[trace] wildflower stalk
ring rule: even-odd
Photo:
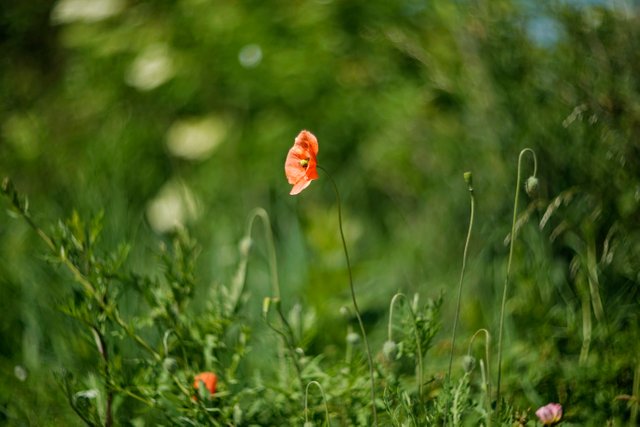
[[[252,230],[256,219],[258,218],[262,221],[264,228],[264,234],[267,244],[271,281],[273,296],[280,299],[280,288],[277,267],[277,260],[273,234],[270,221],[269,216],[265,209],[259,207],[250,212],[247,228],[246,237],[251,239]]]
[[[478,334],[483,333],[485,334],[485,355],[486,369],[481,359],[480,363],[486,396],[487,416],[487,427],[491,427],[491,394],[490,371],[490,345],[491,337],[489,331],[486,329],[482,328],[477,330],[471,338],[468,347],[467,356],[471,356],[471,352],[473,343]]]
[[[296,353],[295,344],[295,339],[292,330],[281,309],[281,303],[279,298],[272,298],[266,297],[263,302],[263,315],[267,326],[279,335],[282,339],[282,340],[290,354],[294,367],[295,368],[301,391],[305,388],[302,376],[302,370]],[[281,321],[285,328],[284,331],[273,325],[269,320],[269,315],[271,303],[276,306],[276,311]]]
[[[500,315],[498,341],[498,372],[497,377],[496,404],[496,408],[499,409],[500,403],[501,381],[502,347],[505,309],[508,292],[511,269],[511,265],[513,256],[516,229],[517,213],[521,181],[520,177],[521,171],[521,165],[524,154],[528,152],[532,155],[534,167],[532,177],[535,178],[537,171],[537,159],[534,151],[529,148],[524,148],[520,153],[518,158],[517,173],[514,201],[512,224],[510,236],[510,246],[503,292]]]
[[[325,418],[326,426],[330,426],[330,419],[328,405],[325,393],[321,385],[318,381],[312,380],[307,385],[305,389],[304,414],[305,412],[305,426],[309,424],[309,420],[308,413],[309,413],[308,406],[308,401],[309,387],[312,385],[316,385],[318,389],[319,389],[323,399],[325,411]]]
[[[456,334],[461,304],[461,300],[463,283],[466,267],[466,263],[468,250],[474,219],[475,199],[471,172],[465,172],[464,175],[465,182],[467,183],[470,197],[470,216],[469,223],[463,254],[462,265],[458,289],[457,300],[454,320],[452,336],[451,348],[448,371],[448,377],[451,377],[452,364],[455,347]]]
[[[405,294],[401,293],[396,293],[390,303],[388,329],[388,341],[393,342],[392,331],[392,323],[394,306],[396,301],[401,297],[405,298],[407,301],[411,317],[414,324],[414,335],[416,343],[417,355],[417,371],[416,378],[418,389],[419,400],[422,402],[423,392],[423,355],[420,337],[418,330],[417,318],[413,309]]]
[[[373,425],[378,426],[375,396],[375,384],[373,360],[364,325],[357,302],[354,286],[351,265],[343,229],[343,225],[341,205],[341,200],[339,190],[335,181],[327,171],[318,165],[318,168],[324,171],[332,184],[336,196],[338,212],[339,229],[348,270],[350,290],[353,305],[362,335],[368,361],[370,378],[372,407]]]
[[[270,274],[270,278],[272,289],[273,298],[280,302],[281,294],[277,266],[277,259],[273,234],[269,216],[265,209],[259,207],[250,212],[245,238],[251,239],[254,222],[259,218],[262,222],[264,231],[264,235],[267,245]],[[284,346],[288,346],[288,339],[282,335],[283,339],[282,343],[278,346],[278,357],[283,380],[286,382],[286,371],[285,350]],[[286,318],[281,311],[281,305],[278,303],[277,305],[279,316],[292,339],[293,339],[293,332]],[[300,368],[296,366],[298,372]],[[269,324],[272,329],[274,328]],[[248,257],[248,253],[245,255]]]

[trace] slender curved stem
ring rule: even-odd
[[[456,334],[461,304],[463,282],[466,268],[467,254],[474,221],[475,200],[474,191],[472,184],[470,171],[465,174],[465,180],[467,181],[470,198],[470,216],[468,230],[464,247],[462,265],[458,289],[456,308],[453,327],[451,348],[448,371],[448,376],[451,377],[452,364],[455,347]]]
[[[491,337],[489,332],[487,329],[481,328],[474,333],[469,342],[467,355],[471,355],[472,346],[475,339],[481,332],[485,334],[485,355],[486,369],[485,384],[486,390],[487,412],[487,427],[491,427],[491,394],[490,371],[490,345]]]
[[[344,235],[341,205],[341,200],[338,188],[336,182],[324,168],[318,166],[318,169],[323,170],[332,184],[336,196],[338,212],[339,229],[346,260],[349,278],[349,282],[352,301],[356,315],[360,328],[362,334],[368,361],[371,387],[372,413],[374,426],[378,426],[375,396],[375,385],[373,359],[371,353],[365,329],[358,306],[355,293],[352,270],[345,237]]]
[[[273,234],[268,214],[265,209],[259,207],[256,208],[250,213],[247,228],[246,236],[250,238],[252,233],[253,225],[256,218],[260,218],[263,224],[266,238],[269,256],[269,263],[273,296],[277,298],[281,297],[280,292],[280,288],[277,267],[277,260]]]
[[[325,393],[321,385],[318,381],[312,380],[307,385],[305,389],[305,406],[304,410],[305,414],[305,421],[307,424],[309,420],[308,417],[308,400],[309,388],[312,384],[316,385],[319,389],[321,393],[323,400],[325,408],[325,421],[327,426],[330,426],[330,419],[328,405]]]
[[[246,238],[251,238],[254,223],[258,217],[262,221],[269,259],[270,276],[273,296],[276,300],[280,301],[281,294],[277,266],[277,260],[273,233],[269,216],[266,210],[260,207],[258,207],[251,211],[247,225]],[[285,348],[282,346],[290,347],[289,340],[282,335],[284,339],[283,343],[278,348],[278,356],[280,363],[280,367],[282,378],[286,383],[287,369],[285,359]],[[293,345],[293,332],[286,318],[281,311],[280,305],[278,305],[279,316],[283,323],[286,330],[291,338],[291,345]],[[300,369],[295,358],[295,354],[291,354],[293,358],[301,385],[303,384],[300,375]],[[292,353],[292,348],[288,350]]]
[[[414,325],[414,336],[416,343],[417,353],[418,371],[416,377],[420,402],[422,402],[423,392],[423,355],[420,337],[418,330],[417,318],[413,309],[405,294],[401,293],[396,293],[390,303],[388,330],[388,339],[392,341],[392,326],[393,310],[396,302],[401,296],[406,300]]]
[[[499,409],[500,403],[501,379],[502,349],[504,321],[505,310],[509,284],[514,247],[516,229],[517,213],[519,196],[521,179],[520,180],[521,170],[521,165],[524,154],[528,152],[532,155],[534,167],[532,176],[535,177],[537,172],[537,159],[534,151],[529,148],[525,148],[520,153],[518,158],[517,175],[515,191],[512,224],[510,236],[510,247],[502,299],[500,315],[498,341],[498,370],[497,379],[496,402],[496,409]]]
[[[296,354],[295,347],[295,341],[292,330],[283,313],[282,312],[279,299],[275,298],[270,300],[276,302],[276,310],[281,321],[285,327],[285,331],[282,330],[273,325],[269,320],[269,312],[268,307],[264,315],[265,321],[268,327],[278,334],[282,339],[282,341],[289,352],[294,366],[295,368],[301,391],[304,389],[304,383],[302,377],[302,369]]]

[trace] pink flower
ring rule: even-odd
[[[561,419],[563,415],[563,410],[561,405],[557,403],[550,403],[546,405],[539,408],[535,413],[543,425],[554,425],[558,423]]]

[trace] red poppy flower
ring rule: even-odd
[[[299,193],[307,187],[314,180],[318,178],[317,167],[318,142],[315,136],[310,132],[303,130],[298,135],[295,140],[294,145],[289,151],[285,163],[285,173],[289,183],[293,185],[290,194],[295,195]]]
[[[195,376],[193,386],[196,390],[200,390],[200,383],[202,382],[211,395],[215,394],[217,382],[217,377],[214,373],[210,372],[202,372]]]

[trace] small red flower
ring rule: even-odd
[[[307,187],[314,180],[318,178],[317,167],[318,142],[315,136],[310,132],[303,130],[298,135],[295,140],[294,145],[289,151],[285,163],[285,173],[289,183],[293,185],[290,194],[295,195],[299,193]]]
[[[200,388],[201,381],[212,396],[215,392],[217,383],[217,377],[214,373],[210,372],[202,372],[195,376],[193,386],[197,392]]]

